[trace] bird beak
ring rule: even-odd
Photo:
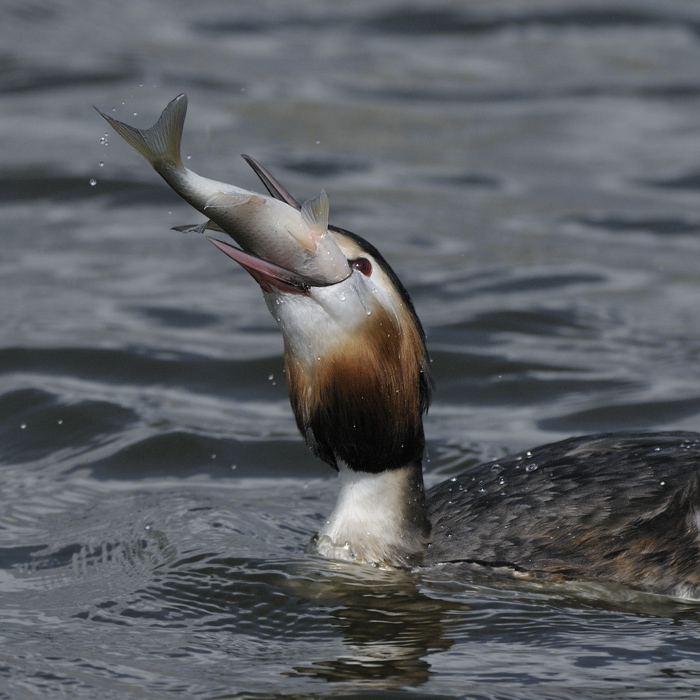
[[[295,271],[289,270],[256,256],[249,254],[238,248],[227,243],[208,237],[208,238],[218,249],[241,265],[258,283],[265,292],[270,293],[275,289],[288,293],[299,294],[305,294],[314,283]]]
[[[271,195],[277,199],[286,203],[300,211],[301,209],[301,204],[283,187],[272,173],[266,167],[250,156],[243,154],[242,157],[253,170]]]

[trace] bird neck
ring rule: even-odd
[[[323,556],[364,562],[384,567],[413,566],[421,561],[429,535],[421,464],[424,450],[423,416],[430,399],[430,385],[423,331],[407,296],[406,301],[390,307],[369,300],[359,319],[350,315],[341,322],[311,323],[307,320],[317,307],[302,299],[295,300],[307,315],[273,307],[285,340],[285,364],[290,400],[300,431],[313,452],[340,472],[340,489],[335,509],[312,545]]]
[[[300,432],[314,453],[335,468],[341,463],[358,472],[378,473],[421,463],[424,447],[423,413],[427,410],[430,388],[425,347],[420,325],[411,318],[404,321],[381,307],[377,307],[359,332],[327,341],[318,353],[300,353],[285,339],[285,361],[290,400]]]
[[[430,527],[426,513],[424,489],[420,462],[378,473],[356,472],[341,464],[339,471],[340,487],[336,506],[325,525],[310,544],[310,549],[325,557],[371,564],[383,568],[409,567],[421,564],[430,533]]]

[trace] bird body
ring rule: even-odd
[[[648,590],[697,597],[700,592],[700,530],[698,526],[698,505],[700,501],[700,434],[689,432],[666,432],[658,433],[608,433],[564,440],[490,463],[477,465],[429,490],[426,503],[434,535],[423,562],[471,561],[489,566],[508,566],[521,574],[555,580],[573,579],[606,580]]]
[[[179,153],[187,98],[183,94],[170,103],[155,126],[143,132],[102,114],[109,123],[152,164],[174,190],[210,219],[205,223],[180,229],[226,232],[241,248],[219,240],[209,240],[248,271],[258,283],[284,338],[285,366],[291,405],[301,434],[313,452],[340,473],[340,487],[336,507],[308,548],[320,555],[388,568],[430,566],[455,562],[507,570],[520,577],[611,581],[650,591],[697,597],[700,593],[700,434],[691,433],[612,433],[565,440],[490,463],[477,465],[425,492],[422,469],[424,447],[423,416],[430,402],[431,384],[424,332],[405,287],[375,247],[356,235],[328,224],[328,200],[325,194],[300,206],[265,167],[244,155],[270,193],[265,196],[203,178],[183,168]]]

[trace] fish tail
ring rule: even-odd
[[[183,92],[170,102],[163,111],[156,124],[149,128],[144,130],[133,127],[117,120],[96,109],[123,139],[133,147],[158,171],[162,168],[170,168],[174,166],[181,171],[185,170],[181,160],[180,147],[187,106],[187,97]]]

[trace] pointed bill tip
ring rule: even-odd
[[[302,207],[299,202],[283,187],[272,173],[263,165],[253,158],[245,154],[241,156],[254,171],[269,193],[273,197],[288,204],[298,210]]]

